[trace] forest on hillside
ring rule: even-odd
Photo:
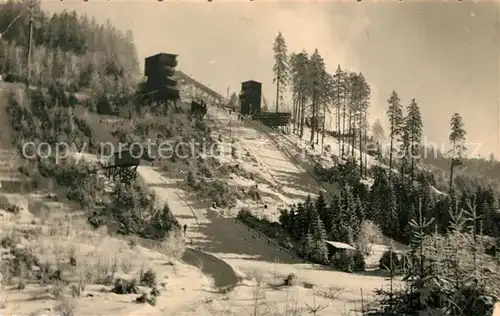
[[[346,219],[357,221],[349,224],[351,232],[327,233],[332,239],[353,243],[362,219],[368,219],[380,225],[384,234],[407,244],[411,236],[409,224],[419,209],[424,216],[434,218],[437,231],[445,233],[450,219],[449,209],[466,208],[466,201],[474,201],[474,208],[481,220],[482,233],[494,237],[500,237],[500,215],[498,209],[498,199],[500,195],[497,179],[493,176],[458,174],[465,167],[470,167],[472,174],[482,171],[490,173],[500,168],[500,163],[495,160],[467,159],[465,145],[467,137],[466,125],[460,113],[454,113],[450,119],[449,145],[450,151],[445,153],[437,151],[435,157],[421,154],[426,149],[422,147],[424,121],[416,97],[404,104],[395,90],[387,98],[387,116],[390,124],[387,136],[379,120],[369,127],[367,112],[371,105],[369,84],[362,72],[355,73],[338,65],[334,73],[327,73],[325,62],[317,49],[311,54],[304,50],[298,53],[288,53],[284,36],[279,32],[273,47],[275,62],[274,68],[277,97],[276,109],[282,106],[284,90],[289,89],[293,97],[293,133],[304,138],[304,126],[309,126],[311,130],[309,141],[312,147],[319,144],[324,152],[323,141],[327,133],[335,135],[338,140],[339,152],[345,163],[324,171],[343,188],[338,195],[340,199],[331,201],[333,209],[348,208]],[[368,167],[366,159],[355,158],[357,149],[372,155],[380,162],[387,165],[388,169],[376,166]],[[382,152],[380,148],[371,151],[366,147],[367,142],[390,143],[389,152]],[[325,119],[327,113],[334,114],[334,131],[327,131]],[[323,222],[320,226],[329,227],[333,219],[318,215]],[[371,178],[374,183],[370,186],[360,180]],[[324,214],[337,214],[330,210]],[[441,174],[434,172],[440,167]],[[305,230],[302,237],[308,234]]]
[[[410,250],[402,256],[394,256],[390,250],[380,265],[390,271],[392,280],[395,274],[404,274],[406,289],[380,292],[383,310],[393,313],[384,315],[414,315],[418,312],[440,309],[451,315],[484,315],[499,287],[497,243],[500,236],[500,217],[497,210],[499,191],[478,177],[464,178],[456,173],[467,161],[464,156],[467,126],[458,112],[450,118],[450,156],[442,156],[442,179],[425,168],[428,163],[416,155],[422,149],[418,145],[422,137],[423,122],[417,99],[402,101],[395,90],[388,96],[387,115],[391,124],[387,136],[392,145],[389,156],[382,156],[380,150],[371,153],[390,167],[368,167],[367,161],[353,159],[355,149],[368,150],[366,145],[370,140],[382,141],[380,127],[377,133],[370,132],[367,115],[370,104],[370,85],[364,75],[338,66],[334,73],[328,73],[319,51],[288,53],[284,37],[279,33],[274,46],[276,63],[274,69],[278,95],[276,109],[282,106],[282,94],[288,87],[293,93],[293,132],[304,138],[304,125],[312,128],[310,143],[318,146],[326,133],[325,118],[328,112],[336,116],[334,134],[339,140],[339,150],[346,163],[329,170],[342,190],[314,200],[310,198],[281,210],[280,223],[267,223],[262,219],[255,219],[250,212],[241,212],[239,217],[249,225],[273,227],[264,232],[274,238],[284,237],[290,247],[307,260],[342,268],[348,271],[363,270],[367,235],[374,231],[406,244]],[[16,133],[18,145],[27,140],[54,142],[68,139],[76,143],[94,139],[90,129],[82,117],[73,116],[62,92],[86,92],[95,110],[125,106],[137,87],[135,79],[139,72],[136,54],[131,34],[122,34],[109,23],[101,26],[91,19],[72,12],[48,14],[35,7],[31,77],[32,85],[48,89],[33,89],[22,102],[12,97],[8,111],[11,125]],[[27,3],[10,2],[0,3],[0,26],[3,34],[0,43],[0,72],[13,81],[25,81],[27,77],[27,34],[29,18]],[[148,238],[164,238],[166,233],[178,226],[168,208],[158,211],[151,205],[142,205],[136,201],[149,201],[144,192],[133,192],[120,188],[115,193],[112,212],[123,225],[122,233],[141,235]],[[48,160],[36,165],[36,173],[57,179],[57,184],[69,188],[68,196],[91,208],[102,188],[94,171],[69,164],[64,169]],[[355,253],[330,258],[326,248],[326,240],[342,241],[356,247]],[[169,124],[161,127],[170,133],[192,132],[183,121],[176,125]],[[159,215],[149,223],[137,220],[144,209]],[[201,121],[191,122],[202,137],[210,135],[210,131]],[[229,197],[232,189],[227,183],[223,188]],[[370,187],[363,180],[369,177],[374,181]],[[435,187],[445,191],[436,194]],[[397,269],[392,264],[403,262]],[[176,166],[168,161],[170,169]]]
[[[395,90],[387,96],[387,115],[390,127],[386,136],[379,120],[370,126],[366,115],[370,106],[370,85],[362,72],[353,72],[338,65],[334,73],[329,73],[317,48],[310,54],[305,50],[289,54],[284,36],[279,31],[273,46],[275,64],[273,68],[276,87],[276,112],[283,103],[283,94],[288,88],[292,94],[293,132],[301,138],[305,137],[304,126],[310,127],[311,131],[308,141],[311,147],[320,146],[322,154],[329,154],[323,143],[326,133],[337,138],[342,163],[329,168],[317,168],[317,176],[326,176],[339,185],[340,190],[328,196],[321,193],[315,202],[310,196],[301,203],[282,209],[279,223],[273,223],[247,210],[241,210],[239,219],[263,231],[270,237],[280,239],[283,246],[294,250],[302,257],[313,262],[330,265],[351,272],[364,270],[364,259],[368,254],[366,244],[381,242],[381,234],[407,245],[408,249],[400,256],[392,248],[381,258],[380,267],[389,270],[391,284],[396,274],[402,274],[405,287],[401,289],[380,290],[380,312],[375,315],[414,315],[423,313],[430,315],[490,315],[500,281],[498,274],[494,273],[499,261],[500,214],[498,207],[500,177],[486,174],[500,169],[500,163],[495,160],[466,159],[467,128],[460,113],[454,113],[449,120],[449,152],[440,152],[434,157],[423,159],[423,121],[417,98],[403,102]],[[340,241],[355,247],[355,251],[343,252],[341,256],[331,255],[326,241]],[[358,149],[375,157],[382,165],[369,166],[366,157],[355,153]],[[327,131],[325,122],[328,114],[334,114],[334,131]],[[387,153],[382,151],[382,143],[391,145]],[[368,148],[367,143],[379,143],[378,148]],[[469,174],[462,173],[465,167],[471,167]]]
[[[379,119],[370,126],[367,116],[371,103],[370,84],[362,72],[353,72],[338,65],[335,72],[329,73],[326,69],[325,62],[317,49],[310,54],[306,51],[288,53],[284,36],[279,32],[273,47],[275,60],[274,68],[277,100],[275,105],[276,109],[284,106],[284,91],[292,92],[293,131],[302,138],[304,134],[304,126],[310,126],[312,131],[308,140],[313,147],[317,145],[323,147],[324,135],[331,134],[339,140],[339,151],[342,158],[355,155],[355,150],[360,149],[375,157],[382,162],[414,179],[416,169],[420,169],[435,187],[445,192],[450,190],[450,180],[457,191],[473,191],[479,186],[483,188],[491,188],[500,195],[500,163],[493,156],[489,159],[467,158],[464,144],[467,140],[466,124],[458,112],[450,118],[449,152],[442,152],[423,147],[423,123],[418,98],[402,101],[396,91],[387,96],[387,114],[390,125],[386,133]],[[367,178],[369,171],[366,159],[358,160],[358,167],[362,175]],[[328,130],[325,117],[333,117],[333,130]],[[373,143],[379,143],[379,149],[373,148]],[[433,154],[426,155],[422,154],[424,150]]]
[[[25,82],[27,78],[27,64],[29,32],[30,6],[33,6],[33,24],[30,81],[31,85],[47,87],[51,85],[58,85],[68,92],[83,92],[95,100],[106,98],[108,102],[118,104],[120,99],[134,92],[139,74],[139,65],[131,31],[123,33],[115,28],[109,21],[104,24],[98,24],[95,20],[84,15],[78,15],[75,11],[50,14],[40,9],[40,3],[33,1],[18,2],[10,0],[0,3],[0,31],[2,35],[0,41],[0,72],[4,77],[6,81],[18,81]]]
[[[100,151],[99,140],[90,126],[86,111],[111,112],[136,101],[134,95],[138,87],[138,62],[131,32],[124,34],[109,23],[99,25],[95,20],[78,14],[74,11],[49,14],[41,10],[38,2],[19,2],[9,1],[0,3],[0,28],[2,35],[0,42],[0,71],[6,81],[25,82],[27,78],[29,14],[31,3],[34,19],[31,64],[30,89],[18,89],[10,91],[6,110],[13,133],[13,143],[20,150],[26,142],[45,142],[54,147],[62,143],[69,143],[79,148],[88,145],[86,151],[95,153]],[[54,184],[62,188],[68,200],[78,202],[82,208],[93,211],[87,220],[94,229],[112,222],[119,223],[117,232],[126,235],[137,235],[145,238],[163,240],[180,227],[167,205],[160,205],[155,197],[144,187],[133,187],[117,184],[110,195],[102,176],[103,165],[76,160],[69,156],[58,161],[51,154],[44,158],[39,158],[48,152],[43,152],[23,154],[24,160],[19,168],[20,173],[30,178],[33,188],[43,189]],[[79,95],[84,95],[83,109],[75,106],[74,99]],[[26,158],[32,154],[36,159]]]

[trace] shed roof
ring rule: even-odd
[[[261,84],[263,83],[253,80],[250,80],[242,82],[242,84],[249,83],[254,83],[262,85]]]
[[[169,58],[173,58],[178,56],[177,54],[167,53],[158,53],[156,54],[145,58],[148,59],[157,58],[161,56],[165,56]]]
[[[346,249],[355,250],[355,248],[348,244],[340,242],[332,241],[324,241],[328,244],[336,248],[341,249]]]

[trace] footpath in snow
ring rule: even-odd
[[[167,203],[175,216],[178,220],[181,226],[185,225],[189,228],[188,239],[200,238],[199,229],[200,221],[194,212],[183,198],[175,187],[175,183],[169,182],[151,167],[142,166],[138,168],[138,173],[144,184],[148,185],[156,195],[158,199],[158,203],[162,206]],[[216,287],[235,287],[239,281],[237,274],[231,266],[222,260],[216,257],[193,248],[187,248],[182,259],[188,263],[199,267],[203,273],[212,277]]]
[[[259,260],[271,262],[277,261],[285,263],[296,263],[301,261],[272,244],[264,236],[260,235],[233,218],[226,218],[217,211],[211,210],[209,202],[201,202],[196,199],[195,194],[190,195],[178,189],[182,185],[176,181],[184,181],[165,178],[152,167],[139,166],[138,173],[142,180],[157,196],[159,202],[168,204],[173,214],[178,220],[181,225],[187,224],[187,232],[186,241],[196,248],[225,260],[230,258],[239,259],[250,258],[254,260]]]

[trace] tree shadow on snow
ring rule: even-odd
[[[282,187],[288,187],[294,189],[298,191],[304,192],[304,199],[306,195],[307,197],[308,191],[312,193],[317,194],[321,189],[320,185],[315,180],[313,181],[308,173],[304,172],[300,173],[296,173],[283,171],[281,171],[275,174],[275,179],[279,182]],[[283,194],[288,195],[289,193]]]
[[[293,256],[270,243],[264,236],[250,229],[249,227],[233,218],[227,218],[220,215],[217,211],[198,209],[191,205],[196,213],[203,215],[203,220],[195,227],[189,228],[188,237],[191,232],[194,236],[201,234],[204,238],[192,238],[192,246],[198,248],[203,251],[216,254],[228,255],[235,259],[239,258],[244,259],[261,261],[291,263],[302,263],[300,259]]]

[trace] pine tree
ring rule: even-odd
[[[333,83],[334,103],[336,115],[336,133],[338,138],[339,152],[343,153],[342,152],[342,144],[344,139],[343,134],[344,132],[343,128],[341,131],[343,116],[345,118],[344,114],[345,109],[344,105],[346,92],[344,80],[345,80],[345,75],[339,64],[333,76]]]
[[[449,191],[451,191],[453,187],[453,174],[456,166],[460,166],[463,162],[463,156],[466,150],[465,143],[466,133],[464,125],[463,120],[459,113],[453,113],[450,123],[451,131],[449,138],[451,145],[451,157],[449,183]]]
[[[381,162],[383,158],[383,144],[386,140],[386,138],[384,130],[382,125],[379,119],[378,119],[372,124],[371,129],[371,140],[375,143],[370,146],[370,148],[367,148],[369,154],[374,154],[376,159],[377,158]]]
[[[418,258],[419,264],[419,275],[421,280],[424,276],[424,239],[427,229],[431,226],[434,221],[434,218],[427,219],[423,216],[424,212],[422,209],[422,204],[420,200],[418,211],[418,218],[410,220],[410,226],[412,227],[413,233],[412,239],[410,244],[412,249],[413,254]]]
[[[400,146],[399,150],[400,166],[401,182],[404,182],[407,174],[408,168],[409,170],[408,166],[410,163],[410,132],[406,127],[405,122],[407,118],[405,117],[404,117],[402,126],[405,127],[401,129],[400,138]]]
[[[332,106],[335,106],[336,93],[335,90],[335,84],[333,75],[326,73],[325,86],[323,93],[324,96],[322,104],[323,108],[322,123],[322,129],[321,152],[323,156],[325,147],[324,142],[326,134],[326,129],[327,113],[331,116],[332,110]]]
[[[381,142],[385,141],[386,138],[384,130],[381,121],[380,123],[380,119],[376,119],[374,123],[373,122],[371,131],[373,139],[378,142]]]
[[[290,234],[291,234],[295,231],[296,227],[297,209],[295,205],[292,205],[292,206],[289,212],[288,211],[287,225],[287,229]]]
[[[343,85],[343,90],[345,91],[342,104],[342,132],[343,136],[342,137],[341,156],[345,158],[345,154],[348,154],[348,151],[346,151],[346,141],[348,142],[351,136],[351,130],[349,122],[350,122],[350,110],[349,112],[351,93],[351,81],[350,79],[351,73],[347,71],[343,71],[343,79],[341,82]]]
[[[283,98],[283,93],[285,90],[288,82],[289,76],[289,65],[287,48],[285,40],[281,32],[279,32],[275,40],[273,48],[275,61],[275,64],[273,68],[274,75],[273,82],[277,84],[276,91],[276,112],[278,112],[279,103]]]
[[[287,230],[288,233],[293,236],[297,228],[295,224],[296,218],[297,209],[296,205],[292,205],[289,210],[285,209],[281,209],[280,212],[279,221],[282,227]]]
[[[313,261],[322,264],[327,264],[329,260],[328,259],[328,249],[325,242],[327,239],[327,235],[322,221],[317,213],[315,213],[315,217],[313,220],[312,232],[313,236],[313,244],[311,258]]]
[[[318,132],[318,115],[319,105],[323,100],[325,94],[326,86],[325,86],[327,74],[325,70],[325,64],[323,59],[316,48],[314,52],[311,56],[309,64],[309,90],[312,97],[312,101],[311,108],[312,112],[311,123],[311,127],[310,142],[313,149],[314,147],[314,137],[316,132]]]
[[[330,207],[332,211],[333,216],[331,218],[331,229],[328,236],[329,240],[336,241],[342,241],[346,235],[343,235],[346,231],[343,213],[343,207],[342,202],[340,196],[338,198],[334,198]]]
[[[497,222],[497,214],[498,206],[493,189],[489,187],[483,190],[479,187],[476,193],[476,199],[477,203],[478,211],[483,217],[483,228],[484,234],[489,236],[496,237],[500,237],[500,228]]]
[[[374,176],[373,174],[374,182],[371,188],[369,196],[369,204],[368,209],[366,214],[368,219],[377,223],[384,223],[386,211],[385,208],[386,205],[385,200],[391,190],[390,187],[387,175],[387,173],[383,168],[377,167],[374,171]]]
[[[400,236],[399,217],[397,216],[400,206],[397,195],[395,193],[395,188],[394,184],[390,184],[390,189],[385,199],[386,205],[387,218],[384,222],[385,233],[391,236]]]
[[[303,51],[297,54],[293,54],[290,61],[291,67],[291,73],[292,85],[295,99],[297,118],[296,120],[297,128],[299,131],[299,135],[302,139],[304,133],[305,113],[305,106],[307,101],[309,97],[308,90],[308,71],[309,57],[307,52]]]
[[[348,152],[351,157],[355,157],[354,154],[354,148],[356,137],[355,114],[357,110],[357,103],[358,97],[357,88],[359,80],[358,74],[354,72],[350,72],[347,76],[346,84],[348,93],[347,104],[347,115],[348,113],[347,122],[347,128],[349,136],[348,137],[350,149]]]
[[[390,141],[389,166],[389,181],[391,181],[392,177],[393,156],[394,146],[394,141],[398,139],[401,135],[401,129],[403,122],[403,112],[399,97],[395,91],[393,91],[391,96],[388,100],[389,106],[387,112],[389,118],[390,128]]]
[[[289,58],[289,84],[291,85],[292,99],[292,121],[293,125],[292,130],[292,134],[296,134],[298,129],[299,113],[299,107],[300,101],[299,103],[300,96],[299,89],[300,85],[298,75],[297,77],[295,66],[297,62],[298,55],[296,53],[292,53]]]
[[[465,215],[467,216],[469,221],[468,226],[469,234],[471,237],[470,243],[473,260],[473,271],[476,276],[478,272],[478,255],[483,249],[478,249],[479,241],[479,235],[482,235],[482,216],[478,214],[477,209],[475,198],[471,201],[469,198],[466,202],[468,210],[465,211]]]
[[[492,164],[496,162],[497,160],[494,153],[490,153],[489,158],[489,162],[492,163]]]
[[[357,207],[355,198],[352,193],[352,189],[348,186],[344,186],[342,189],[340,194],[341,198],[341,205],[339,217],[340,217],[341,223],[339,230],[340,237],[339,242],[340,241],[353,245],[359,232],[361,222],[357,216],[356,211]]]
[[[416,207],[419,200],[423,200],[429,194],[422,191],[418,191],[416,187],[412,184],[406,181],[402,181],[398,183],[398,190],[395,195],[398,197],[397,222],[398,236],[402,242],[408,240],[411,228],[410,229],[409,222],[411,219],[416,217]],[[422,203],[423,206],[426,206],[427,204]]]
[[[409,147],[407,148],[410,159],[410,175],[411,183],[413,183],[415,176],[415,165],[418,161],[420,157],[421,146],[423,127],[422,119],[419,107],[414,97],[408,107],[407,111],[407,115],[405,121],[405,131],[407,131],[408,137],[408,143]]]
[[[312,254],[314,250],[314,246],[315,242],[313,236],[309,230],[300,240],[300,244],[301,244],[299,251],[299,253],[302,257],[306,259],[310,259]]]
[[[339,225],[340,221],[339,219],[340,209],[340,200],[338,195],[334,195],[328,207],[329,215],[328,219],[327,220],[326,218],[324,223],[327,234],[329,240],[337,240],[338,234],[337,230],[336,230]]]
[[[314,204],[311,203],[309,209],[308,207],[309,219],[308,221],[309,225],[308,229],[313,235],[314,236],[319,231],[319,227],[322,226],[322,222],[316,209],[314,205]]]
[[[312,226],[314,222],[314,220],[317,214],[316,211],[315,206],[310,195],[308,195],[305,200],[304,204],[306,215],[307,227],[307,231],[311,231]]]
[[[366,139],[366,131],[368,127],[368,123],[366,119],[367,113],[370,103],[370,88],[363,74],[359,73],[354,76],[352,86],[353,96],[352,100],[353,104],[353,112],[354,120],[353,124],[357,125],[359,144],[360,157],[359,160],[360,174],[363,175],[363,162],[362,153],[363,143],[363,139]],[[352,153],[354,157],[354,149],[355,145],[353,140],[352,148],[353,152]]]
[[[328,209],[323,192],[321,191],[320,190],[317,200],[316,198],[315,207],[316,211],[323,224],[325,224],[325,228],[327,232],[328,230],[326,223],[330,223],[331,221],[329,217],[330,217],[329,209]]]
[[[415,237],[411,244],[411,252],[406,256],[403,280],[406,284],[406,289],[402,291],[377,291],[384,297],[381,302],[384,310],[392,315],[413,315],[420,314],[431,315],[437,313],[441,315],[491,315],[496,299],[491,296],[498,294],[499,275],[485,267],[489,264],[479,259],[485,258],[482,239],[473,232],[476,228],[474,224],[476,216],[472,214],[474,206],[468,201],[470,212],[466,212],[461,207],[450,208],[450,217],[449,227],[445,234],[439,232],[434,224],[434,233],[430,234],[432,227],[432,220],[426,220],[423,211],[419,212],[418,220],[413,221],[413,232]]]
[[[294,231],[294,235],[293,237],[298,240],[302,239],[306,234],[307,234],[309,225],[308,218],[308,214],[306,209],[306,205],[303,203],[299,203],[297,207],[297,212],[295,224],[296,229]]]

